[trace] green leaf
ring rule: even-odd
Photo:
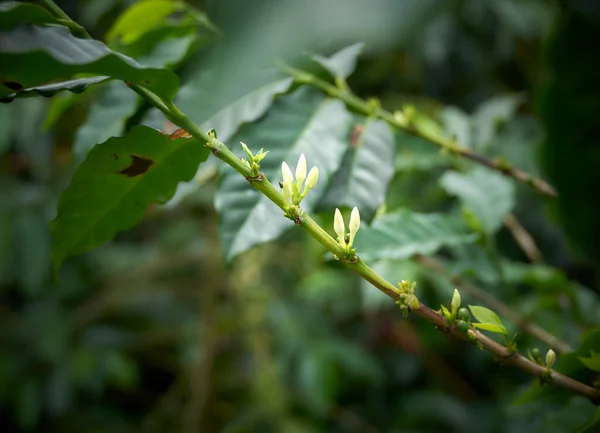
[[[341,102],[322,97],[320,93],[307,88],[301,88],[293,94],[278,100],[269,114],[259,122],[247,126],[232,141],[236,142],[243,141],[254,151],[261,147],[269,150],[269,154],[261,163],[261,170],[269,180],[275,183],[281,178],[281,162],[285,161],[294,168],[301,153],[305,154],[309,168],[317,165],[320,174],[318,184],[306,197],[302,202],[302,208],[310,212],[325,190],[328,178],[337,169],[346,146],[345,137],[351,119]],[[227,261],[255,245],[274,240],[294,224],[283,216],[283,212],[266,197],[253,189],[244,178],[230,168],[225,166],[215,201],[215,205],[221,216],[220,232]],[[240,145],[232,148],[240,157],[245,156]]]
[[[150,54],[142,56],[138,59],[139,63],[145,66],[150,66],[158,68],[177,66],[186,56],[190,52],[191,48],[197,39],[195,35],[189,35],[178,38],[170,38],[159,42]]]
[[[591,429],[595,426],[599,424],[600,424],[600,408],[598,408],[590,418],[576,433],[591,433],[592,431]]]
[[[328,71],[329,71],[334,78],[346,80],[352,73],[355,70],[358,58],[364,46],[364,43],[357,43],[341,50],[329,57],[324,57],[319,55],[315,55],[311,58],[318,63]]]
[[[5,80],[0,90],[0,97],[8,96],[9,94],[53,80],[62,79],[75,74],[82,73],[111,77],[143,86],[152,91],[165,100],[171,100],[178,90],[178,77],[168,70],[143,67],[134,60],[111,50],[99,41],[79,39],[70,34],[65,27],[51,27],[21,26],[7,32],[0,33],[0,76]]]
[[[550,411],[546,411],[547,415],[542,418],[538,429],[535,430],[536,433],[562,433],[566,432],[573,433],[582,433],[595,431],[590,429],[599,421],[598,408],[583,396],[571,396],[561,402],[560,406]]]
[[[294,81],[290,78],[281,78],[278,73],[257,77],[250,82],[242,84],[234,83],[222,83],[216,71],[204,71],[183,86],[176,99],[177,106],[204,130],[215,129],[221,141],[226,142],[236,133],[242,124],[253,122],[260,118],[272,105],[276,95],[287,92]]]
[[[597,353],[593,351],[591,351],[591,356],[589,357],[579,357],[579,360],[588,368],[594,371],[599,372],[600,372],[600,353]]]
[[[483,231],[487,234],[492,234],[500,228],[505,217],[515,206],[515,190],[514,183],[509,179],[497,173],[482,167],[477,167],[464,174],[453,172],[446,172],[440,180],[440,184],[449,194],[456,195],[465,207],[481,222]]]
[[[13,224],[14,236],[13,260],[14,260],[13,266],[17,273],[19,283],[24,293],[31,297],[39,296],[46,286],[45,284],[52,273],[52,269],[50,261],[51,239],[47,225],[47,221],[44,216],[30,211],[24,211],[19,213]]]
[[[381,121],[366,120],[365,122],[355,125],[350,138],[350,147],[346,152],[342,161],[341,167],[332,179],[331,185],[321,205],[325,207],[351,207],[356,206],[360,209],[361,217],[366,221],[370,220],[380,206],[384,203],[388,185],[394,174],[394,157],[395,149],[394,136],[388,125]]]
[[[310,346],[300,359],[298,367],[298,385],[307,403],[312,411],[319,415],[324,416],[331,408],[335,401],[335,396],[339,387],[339,370],[331,354],[324,348],[319,345]]]
[[[8,106],[4,105],[0,105],[0,157],[4,155],[10,148],[13,136],[13,132],[15,131],[15,121],[16,114],[12,108]]]
[[[57,268],[67,256],[84,252],[110,240],[116,232],[130,228],[141,220],[148,204],[165,202],[173,195],[179,182],[189,180],[195,173],[199,164],[207,158],[208,150],[195,140],[185,138],[174,140],[148,127],[135,127],[123,138],[113,138],[93,148],[84,163],[80,165],[71,183],[60,199],[58,206],[58,215],[51,224],[54,241],[52,257]]]
[[[74,94],[79,94],[84,92],[89,86],[101,83],[110,79],[108,76],[97,76],[95,77],[85,78],[63,81],[56,83],[30,87],[21,90],[17,93],[13,93],[5,97],[0,97],[0,102],[5,103],[10,102],[17,97],[23,97],[39,95],[45,97],[51,97],[58,93],[66,90]]]
[[[123,82],[117,81],[112,81],[105,86],[98,98],[91,107],[87,118],[85,122],[77,131],[73,144],[75,157],[79,162],[83,160],[87,154],[97,143],[101,143],[114,136],[120,136],[123,132],[126,119],[135,113],[137,106],[138,97],[135,93],[130,91]]]
[[[30,3],[11,1],[0,3],[0,31],[9,30],[23,23],[40,24],[56,24],[61,22],[46,9],[38,5]]]
[[[495,136],[501,124],[507,121],[514,116],[519,106],[523,103],[525,99],[522,94],[509,94],[496,96],[484,101],[477,106],[471,117],[473,128],[473,146],[477,151],[482,152],[486,150]]]
[[[440,166],[448,165],[448,158],[440,153],[439,150],[432,146],[422,138],[411,135],[404,131],[398,130],[395,134],[395,138],[397,150],[397,155],[395,161],[395,167],[397,172],[413,172],[422,171],[427,172]]]
[[[358,231],[355,243],[359,255],[366,260],[391,259],[403,259],[417,254],[431,255],[444,246],[456,245],[473,241],[476,236],[468,233],[462,221],[455,215],[435,213],[429,214],[416,213],[409,210],[402,209],[375,219],[370,227],[363,227]]]
[[[106,37],[107,42],[120,38],[124,44],[130,44],[139,39],[142,35],[158,26],[162,23],[172,14],[177,11],[186,10],[186,2],[169,0],[146,0],[135,3],[123,12],[108,31]]]
[[[481,323],[473,325],[476,327],[494,332],[502,333],[507,335],[507,332],[502,322],[495,312],[491,310],[481,306],[475,306],[469,305],[469,308],[474,317]]]
[[[497,325],[489,323],[473,323],[473,326],[479,329],[501,334],[508,335],[508,333],[506,329],[502,326]]]

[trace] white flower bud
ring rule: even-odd
[[[304,154],[301,154],[297,164],[295,173],[296,177],[296,181],[299,189],[301,188],[302,184],[306,178],[307,174],[307,166],[306,159]]]
[[[451,311],[453,316],[455,316],[461,304],[461,298],[460,294],[456,288],[455,288],[451,303]]]
[[[315,166],[316,167],[312,167],[307,176],[304,190],[303,195],[305,194],[316,186],[317,182],[318,182],[319,172],[318,168]]]
[[[349,245],[352,246],[356,234],[360,226],[360,216],[359,211],[357,207],[354,207],[351,213],[349,225]]]
[[[334,230],[335,232],[338,236],[339,242],[342,246],[346,247],[345,234],[345,226],[343,218],[341,213],[339,209],[337,207],[335,211],[334,222]]]
[[[282,176],[284,185],[286,184],[290,185],[289,186],[291,192],[292,185],[294,181],[293,176],[291,170],[285,161],[283,162],[282,163]]]
[[[288,204],[292,202],[292,186],[290,182],[285,180],[284,179],[282,190],[283,197],[286,204]]]
[[[555,363],[556,359],[556,353],[551,349],[549,349],[545,357],[545,361],[546,365],[548,368],[552,368]]]

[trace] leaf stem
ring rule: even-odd
[[[374,109],[371,104],[355,95],[348,89],[338,87],[308,72],[284,64],[280,66],[282,70],[290,75],[299,83],[310,85],[320,89],[329,95],[340,100],[350,107],[367,116],[374,116],[394,127],[415,136],[422,138],[449,153],[469,159],[517,180],[529,184],[541,193],[551,197],[556,197],[557,193],[555,189],[542,179],[533,176],[505,162],[480,155],[465,147],[460,146],[454,139],[446,138],[420,128],[410,122],[404,123],[399,120],[390,112],[381,108]]]
[[[74,21],[52,0],[39,0],[49,11],[53,15],[61,21],[61,23],[71,29],[74,33],[79,35],[86,39],[91,39],[91,37],[85,28],[78,23]]]

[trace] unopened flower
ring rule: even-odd
[[[301,154],[297,164],[295,173],[297,185],[299,190],[307,176],[307,166],[306,159],[304,154]]]
[[[286,204],[290,204],[292,201],[292,186],[290,182],[284,180],[282,187],[282,192],[284,200]]]
[[[451,309],[452,315],[456,315],[461,304],[461,298],[460,294],[456,288],[455,288],[451,303]]]
[[[545,357],[545,361],[546,365],[548,368],[552,368],[556,360],[556,353],[551,349],[549,349]]]
[[[319,174],[319,170],[315,165],[309,172],[307,177],[303,194],[304,195],[309,191],[315,187],[318,181]]]
[[[294,181],[292,172],[286,162],[284,162],[286,161],[282,162],[282,176],[284,185],[287,183],[291,187]]]
[[[342,246],[346,247],[345,232],[345,224],[340,210],[336,207],[334,218],[334,230],[338,237],[338,241]]]
[[[352,246],[357,232],[360,226],[360,215],[357,207],[354,207],[351,213],[349,225],[349,246]]]

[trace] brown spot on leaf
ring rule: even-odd
[[[361,139],[364,132],[364,125],[360,124],[354,126],[351,133],[350,140],[350,146],[354,148],[356,148],[359,144]]]
[[[190,134],[182,128],[180,128],[169,134],[169,138],[172,140],[174,140],[180,138],[188,138],[192,137],[191,134]]]
[[[143,84],[148,85],[152,83],[152,82],[148,80],[144,80],[143,83]]]
[[[136,155],[130,155],[131,161],[130,165],[119,171],[119,174],[122,174],[128,177],[135,177],[143,174],[147,172],[150,167],[154,162],[153,160],[143,157]]]
[[[118,160],[119,158],[119,157],[116,153],[112,153],[111,156],[115,159],[113,160]]]

